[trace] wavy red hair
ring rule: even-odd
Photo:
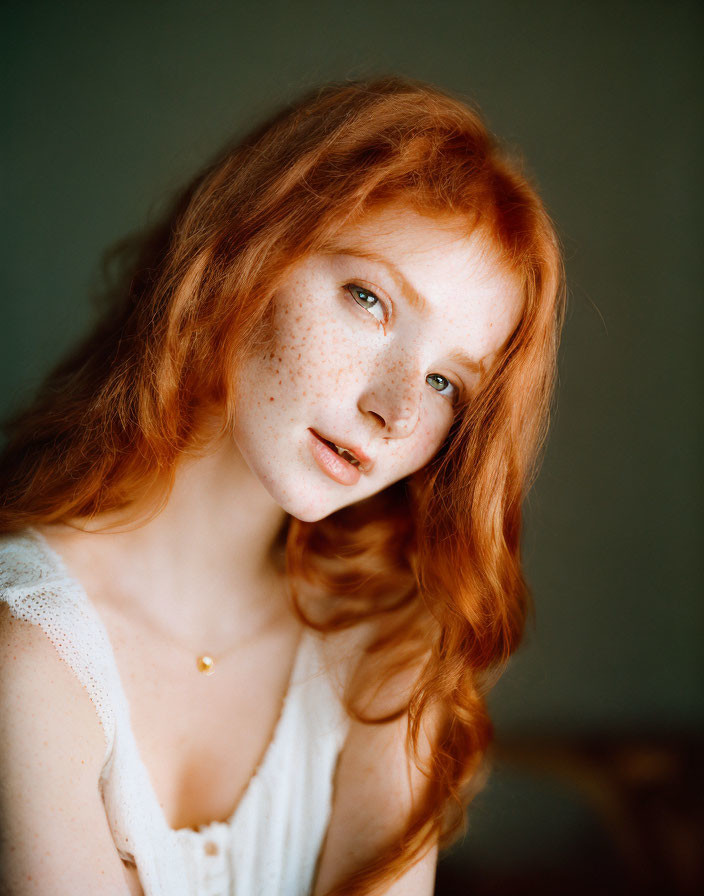
[[[289,518],[285,559],[298,609],[307,624],[327,631],[380,620],[346,695],[349,713],[374,724],[408,713],[408,752],[416,761],[422,719],[434,717],[432,748],[423,768],[429,783],[399,839],[334,890],[335,895],[368,892],[401,873],[437,837],[445,844],[457,831],[493,732],[483,697],[520,641],[530,600],[520,554],[521,505],[533,478],[547,428],[564,306],[563,276],[557,237],[539,198],[517,165],[506,158],[474,110],[434,87],[396,77],[324,87],[288,108],[223,153],[187,189],[154,229],[134,243],[99,323],[78,348],[48,376],[33,403],[8,424],[9,440],[0,458],[0,532],[11,532],[29,525],[84,519],[119,510],[127,519],[147,494],[167,498],[179,457],[208,449],[201,412],[219,410],[224,434],[236,416],[233,373],[250,352],[260,351],[277,286],[290,265],[323,246],[338,229],[374,208],[402,200],[423,214],[463,217],[468,231],[478,228],[505,265],[521,280],[525,300],[521,319],[469,402],[460,409],[445,444],[430,465],[380,494],[313,524]],[[369,691],[408,667],[417,671],[407,701],[379,718],[365,715]]]

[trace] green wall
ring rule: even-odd
[[[424,79],[477,100],[494,131],[522,151],[557,224],[565,249],[570,292],[556,415],[542,471],[527,508],[526,557],[537,608],[536,622],[491,699],[499,737],[528,732],[585,735],[596,732],[702,730],[704,691],[701,524],[702,472],[702,216],[702,10],[696,2],[418,2],[235,3],[201,2],[45,3],[6,3],[2,53],[5,135],[0,413],[15,406],[88,323],[101,250],[139,224],[226,139],[303,90],[327,80],[394,72]],[[534,796],[528,783],[489,789],[475,821],[475,861],[509,836],[526,851],[578,836],[583,816],[546,792]]]

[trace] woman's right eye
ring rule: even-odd
[[[368,290],[355,284],[351,283],[345,285],[345,288],[350,294],[356,303],[366,310],[382,324],[385,319],[385,309],[380,299],[374,294]]]

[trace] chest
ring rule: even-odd
[[[282,625],[223,657],[210,677],[200,673],[188,652],[126,627],[123,619],[102,607],[101,613],[112,647],[128,705],[135,743],[170,828],[196,827],[214,820],[225,821],[232,815],[267,750],[279,720],[292,671],[301,632],[298,625]]]

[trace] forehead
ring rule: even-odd
[[[457,239],[470,234],[471,228],[466,220],[460,215],[448,214],[429,216],[418,211],[408,204],[398,201],[366,211],[351,222],[347,223],[337,231],[337,236],[376,242],[388,248],[395,247],[402,251],[408,240],[412,240],[414,251],[424,247],[438,246],[446,243],[453,238]]]

